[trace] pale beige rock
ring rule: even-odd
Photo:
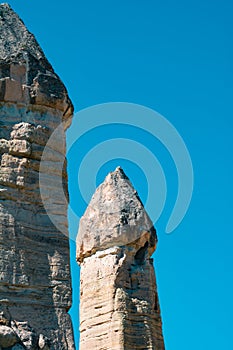
[[[50,348],[50,344],[48,338],[41,334],[39,335],[39,339],[38,343],[39,349],[44,350],[49,350]]]
[[[15,80],[8,77],[7,76],[4,80],[5,86],[5,92],[4,99],[9,102],[24,102],[23,94],[23,90],[22,85],[20,82]]]
[[[164,345],[161,320],[153,261],[151,257],[157,241],[155,230],[136,192],[121,168],[117,168],[115,172],[109,174],[102,185],[97,189],[81,221],[77,241],[77,259],[81,267],[80,284],[80,350],[91,349],[102,350],[141,349],[164,350]]]
[[[140,239],[139,246],[148,241],[148,248],[151,254],[155,251],[156,242],[156,237],[155,230],[151,221],[144,209],[143,205],[136,192],[121,168],[117,168],[115,172],[109,174],[103,184],[99,186],[91,200],[85,214],[80,220],[79,233],[77,239],[77,260],[80,261],[84,258],[94,253],[95,251],[105,249],[114,245],[121,246],[131,243]]]
[[[74,350],[74,344],[72,326],[68,312],[71,305],[71,286],[67,221],[67,200],[57,194],[57,186],[62,185],[67,193],[67,177],[65,163],[65,130],[71,122],[73,107],[65,87],[50,65],[32,34],[28,32],[23,23],[7,4],[2,4],[0,8],[0,168],[0,335],[0,347],[5,348],[10,335],[14,335],[19,340],[7,345],[15,350],[25,349],[30,350]],[[60,130],[54,142],[49,145],[45,166],[41,167],[41,158],[45,147],[52,133],[60,125]],[[59,228],[52,222],[44,206],[41,190],[47,193],[50,214],[58,217]],[[46,181],[42,190],[39,185],[40,171],[42,171]]]

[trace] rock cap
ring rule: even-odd
[[[81,262],[84,258],[93,254],[96,252],[116,246],[132,245],[139,241],[139,246],[143,246],[148,241],[148,251],[150,255],[154,252],[157,240],[156,231],[137,193],[122,168],[117,167],[115,171],[108,174],[104,181],[96,190],[83,216],[80,221],[77,239],[77,261]]]
[[[73,106],[68,96],[66,88],[46,58],[43,52],[33,34],[29,32],[23,22],[7,3],[0,4],[0,101],[45,106],[60,110],[64,113],[64,117],[70,117],[73,113]]]

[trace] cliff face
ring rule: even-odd
[[[151,256],[155,249],[157,240],[156,233],[151,221],[146,213],[138,196],[122,169],[117,168],[115,172],[109,174],[102,185],[97,189],[85,213],[80,222],[79,232],[77,238],[77,260],[81,267],[80,298],[80,350],[91,349],[109,349],[113,350],[128,349],[143,349],[164,350],[160,312],[153,263]]]
[[[72,326],[68,312],[71,305],[71,294],[69,256],[69,248],[66,213],[67,205],[65,199],[57,198],[56,189],[62,176],[63,185],[66,189],[67,176],[65,166],[60,173],[65,157],[65,130],[71,122],[73,108],[64,86],[45,57],[34,37],[26,28],[23,23],[7,4],[2,4],[0,8],[0,153],[0,349],[64,349],[74,349]],[[47,180],[44,190],[49,198],[50,213],[59,216],[63,229],[63,233],[52,223],[44,207],[39,186],[39,174],[42,153],[49,138],[58,125],[61,125],[59,132],[50,148],[49,156],[41,171]]]

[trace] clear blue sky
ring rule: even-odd
[[[66,85],[76,111],[95,104],[114,101],[132,102],[150,107],[165,116],[177,129],[185,141],[192,159],[195,177],[193,197],[188,213],[177,229],[170,235],[163,233],[177,191],[176,172],[168,155],[160,145],[151,146],[147,135],[137,132],[134,139],[151,149],[162,164],[168,183],[168,196],[164,211],[156,224],[159,238],[158,249],[154,256],[164,328],[166,350],[202,350],[233,349],[232,327],[233,303],[233,255],[232,206],[233,190],[232,185],[233,173],[232,157],[233,79],[233,49],[232,45],[233,29],[233,6],[231,1],[224,0],[166,1],[148,0],[90,1],[86,0],[46,1],[13,0],[9,2],[36,36],[51,63]],[[68,154],[69,165],[71,205],[81,215],[86,208],[78,192],[76,175],[81,157],[96,144],[113,136],[112,129],[93,132]],[[146,176],[133,163],[122,161],[122,165],[143,199],[146,200],[147,190]],[[75,266],[74,243],[71,242],[74,295],[74,304],[72,312],[76,337],[78,341],[78,324],[77,320],[79,275]],[[120,163],[119,159],[103,166],[98,173],[97,182],[101,182],[108,171]],[[76,223],[69,222],[72,235],[77,231]],[[126,137],[128,130],[123,128],[118,131],[120,137]]]

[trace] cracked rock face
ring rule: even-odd
[[[0,6],[0,148],[0,349],[29,350],[74,349],[72,326],[68,312],[71,305],[71,285],[69,259],[69,248],[67,224],[67,201],[57,196],[57,188],[62,183],[66,192],[67,180],[66,169],[63,165],[65,158],[65,131],[71,121],[73,108],[63,84],[50,65],[34,37],[26,28],[23,23],[6,3]],[[46,180],[44,191],[48,199],[50,212],[59,219],[62,232],[53,223],[48,215],[41,197],[41,189],[39,185],[39,177],[42,172]],[[41,171],[41,158],[46,145],[52,133],[60,125],[59,132],[50,147],[45,165]]]
[[[36,334],[35,330],[31,328],[28,322],[21,322],[13,321],[9,319],[9,323],[8,326],[2,325],[0,319],[0,347],[4,349],[23,350],[47,350],[51,349],[51,344],[47,337],[42,334]]]
[[[121,168],[117,168],[114,172],[108,175],[102,185],[99,186],[81,220],[77,240],[77,260],[81,266],[80,297],[80,350],[89,349],[109,350],[138,349],[164,350],[164,345],[160,313],[153,261],[151,256],[154,251],[157,240],[155,230],[136,192]]]

